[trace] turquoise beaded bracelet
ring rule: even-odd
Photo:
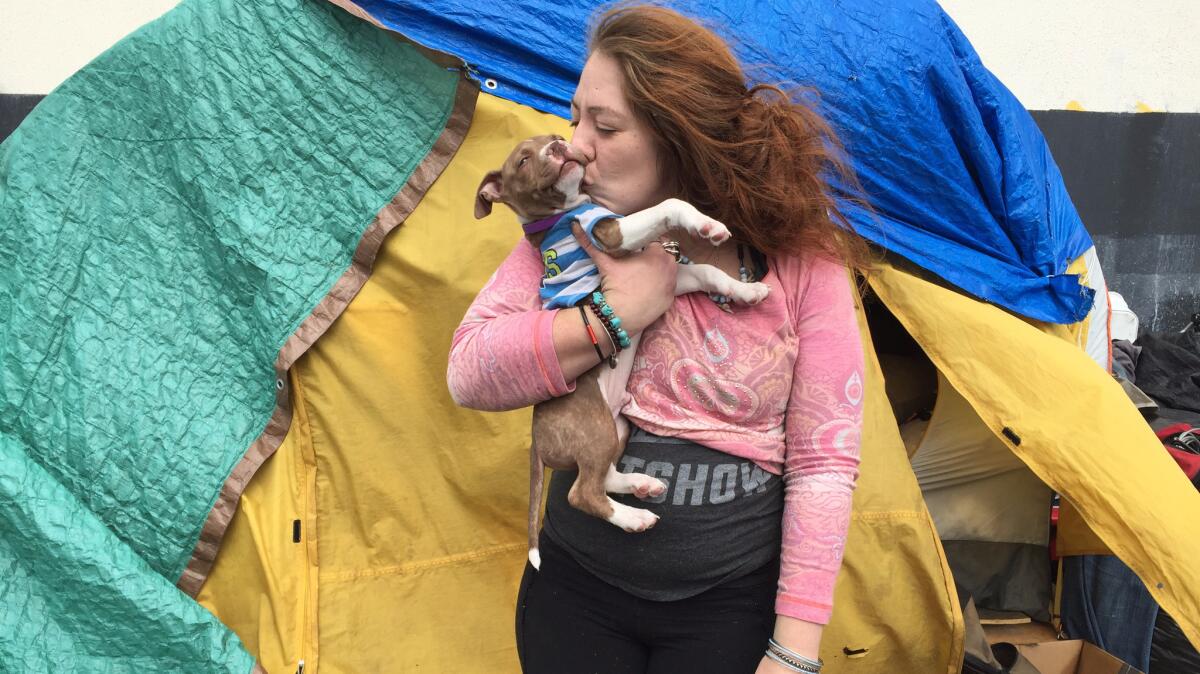
[[[617,347],[618,351],[627,348],[632,344],[627,332],[622,327],[622,322],[613,309],[608,303],[602,292],[597,289],[585,300],[594,313],[601,322]]]

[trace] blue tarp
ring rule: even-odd
[[[841,135],[876,214],[849,210],[850,221],[861,234],[975,296],[1032,318],[1059,323],[1080,321],[1090,309],[1094,293],[1065,271],[1069,262],[1092,246],[1044,139],[1027,111],[983,64],[961,31],[933,0],[796,0],[784,3],[743,0],[711,0],[670,5],[702,21],[730,41],[755,81],[789,81],[818,88],[823,111]],[[597,7],[581,0],[545,0],[499,5],[475,0],[360,0],[357,4],[388,27],[424,45],[460,57],[493,94],[566,117],[572,91],[585,59],[585,35]]]

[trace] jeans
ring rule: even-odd
[[[1149,671],[1150,652],[1158,606],[1139,578],[1117,556],[1107,555],[1066,556],[1063,560],[1063,587],[1061,609],[1064,630],[1069,638],[1080,638],[1091,642],[1143,672]]]

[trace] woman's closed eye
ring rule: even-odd
[[[593,122],[592,126],[596,132],[604,136],[609,136],[619,131],[617,129],[609,127]],[[576,128],[581,124],[580,120],[576,118],[569,119],[569,127]]]

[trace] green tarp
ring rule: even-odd
[[[233,634],[175,587],[227,477],[267,425],[277,404],[279,350],[343,274],[375,214],[400,190],[444,129],[459,78],[390,35],[321,0],[188,0],[100,56],[45,99],[0,149],[0,672],[247,672],[254,662]]]

